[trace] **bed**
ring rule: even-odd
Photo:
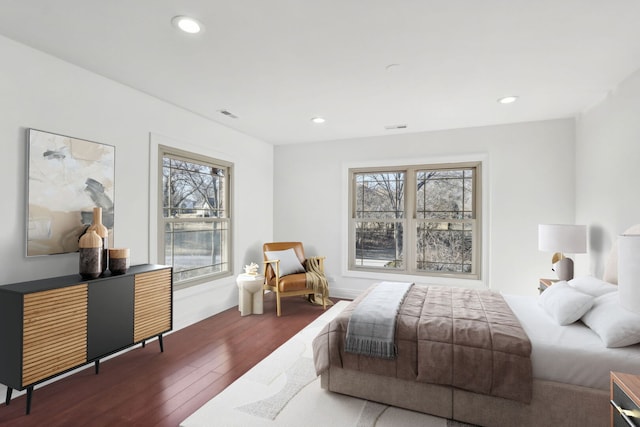
[[[553,304],[540,305],[537,297],[503,295],[504,299],[517,318],[531,343],[531,368],[532,376],[530,400],[505,398],[466,390],[459,387],[425,382],[351,369],[340,361],[351,357],[334,348],[333,359],[325,369],[318,369],[321,373],[321,386],[327,390],[460,421],[485,426],[504,426],[508,425],[529,426],[551,425],[558,426],[601,426],[609,424],[609,371],[617,371],[635,373],[640,372],[640,344],[608,348],[595,330],[602,334],[596,322],[589,320],[593,330],[580,321],[561,326],[553,315]],[[602,311],[605,304],[597,301],[617,301],[617,292],[612,284],[611,289],[591,297],[587,313]],[[364,294],[332,322],[345,322]],[[549,296],[560,294],[556,301],[568,301],[561,291],[572,286],[558,286]],[[328,351],[324,346],[314,342],[314,352]],[[597,279],[589,278],[586,289],[591,291]],[[358,355],[361,364],[367,364],[367,356]],[[625,338],[634,333],[624,330]],[[331,324],[319,336],[318,342],[322,334],[332,328]],[[370,361],[374,366],[378,361]]]

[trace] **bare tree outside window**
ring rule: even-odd
[[[364,173],[355,175],[356,187],[356,204],[355,215],[357,219],[356,226],[356,264],[364,266],[398,268],[402,267],[403,227],[402,220],[404,216],[404,184],[405,174],[401,172],[394,172],[390,173]]]
[[[228,189],[228,166],[215,161],[202,158],[187,158],[166,151],[162,158],[162,210],[164,245],[162,256],[166,264],[174,266],[174,283],[180,283],[204,277],[229,274],[230,270],[229,254],[230,250],[230,221],[227,203]]]
[[[452,170],[421,170],[416,173],[417,187],[417,226],[416,267],[418,271],[461,273],[472,273],[474,203],[473,188],[474,168]]]
[[[478,257],[477,231],[478,206],[476,194],[478,164],[460,165],[435,165],[414,166],[393,170],[352,170],[352,206],[350,244],[351,268],[377,271],[404,272],[412,274],[454,274],[464,276],[477,276],[476,261]]]

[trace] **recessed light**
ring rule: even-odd
[[[184,32],[191,34],[196,34],[202,31],[204,27],[199,21],[193,18],[185,16],[174,16],[171,21],[174,26]]]
[[[518,98],[518,96],[504,96],[506,97],[499,98],[497,101],[498,103],[505,104],[509,104],[515,102]]]
[[[320,117],[314,117],[310,120],[314,123],[319,124],[325,123],[326,120],[324,118]]]

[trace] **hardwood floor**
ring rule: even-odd
[[[25,415],[26,396],[15,397],[9,406],[0,405],[0,426],[175,426],[316,318],[323,313],[322,307],[311,305],[302,298],[290,297],[283,300],[282,317],[275,317],[275,295],[270,294],[265,297],[263,315],[241,316],[235,307],[164,337],[164,352],[160,353],[157,340],[150,342],[143,348],[139,346],[124,354],[101,362],[99,375],[95,375],[93,366],[48,385],[34,389],[31,414]]]

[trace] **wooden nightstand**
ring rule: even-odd
[[[616,372],[610,372],[610,379],[611,427],[636,426],[640,426],[640,376]]]
[[[540,294],[550,286],[554,283],[558,281],[557,279],[550,279],[540,278],[539,281],[539,287],[538,287]]]

